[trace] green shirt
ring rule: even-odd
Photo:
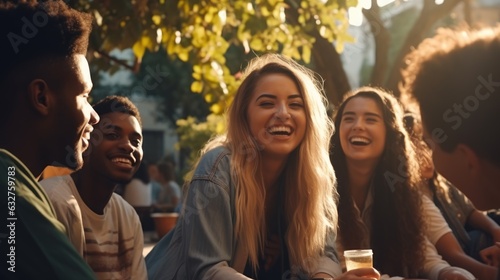
[[[0,212],[0,225],[5,225],[0,227],[0,273],[1,279],[91,279],[95,279],[93,272],[74,248],[64,234],[65,228],[57,219],[53,208],[47,196],[33,175],[24,164],[6,150],[0,149],[0,186],[2,193],[2,202]]]

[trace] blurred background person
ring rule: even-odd
[[[175,180],[175,167],[173,163],[169,161],[163,161],[157,164],[158,172],[157,180],[161,187],[159,195],[157,200],[154,205],[154,211],[161,212],[171,212],[178,211],[180,206],[181,198],[181,191],[180,187]]]
[[[150,181],[151,187],[151,202],[152,204],[156,204],[159,198],[161,190],[161,186],[158,179],[159,175],[158,167],[156,163],[152,162],[147,165],[147,170]]]
[[[142,228],[144,232],[154,230],[154,224],[153,220],[150,216],[152,209],[152,182],[149,175],[148,168],[148,163],[143,161],[139,167],[138,171],[134,175],[131,181],[124,185],[123,192],[123,197],[129,204],[133,206],[137,213],[141,222]]]
[[[131,181],[126,184],[124,188],[124,192],[123,196],[126,201],[135,208],[140,207],[147,207],[149,208],[152,204],[152,189],[150,180],[147,168],[147,163],[142,162],[138,170],[134,175]]]

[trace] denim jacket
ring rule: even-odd
[[[234,232],[235,224],[235,187],[231,179],[230,170],[230,151],[224,147],[217,147],[204,155],[197,166],[187,191],[183,209],[175,228],[159,242],[146,258],[149,279],[222,279],[250,279],[242,274],[248,258],[247,248],[239,246]],[[315,273],[322,272],[327,273],[333,276],[340,275],[341,271],[335,250],[335,237],[332,233],[325,249],[325,255],[320,257]],[[289,277],[300,274],[300,269],[297,264],[291,264],[292,270],[287,279],[303,279]]]

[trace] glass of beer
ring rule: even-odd
[[[344,251],[344,254],[346,266],[347,271],[354,269],[361,268],[369,268],[373,267],[373,261],[372,259],[373,253],[371,249],[364,249],[360,250],[348,250]]]

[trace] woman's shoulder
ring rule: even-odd
[[[218,169],[229,169],[230,155],[231,154],[228,148],[224,146],[218,146],[208,151],[202,155],[200,161],[199,161],[194,174],[195,176],[198,175],[210,173]]]
[[[230,151],[226,146],[222,145],[221,145],[208,150],[202,157],[202,158],[213,157],[217,157],[230,155]]]
[[[230,158],[231,153],[229,149],[223,146],[219,146],[208,151],[202,156],[196,168],[191,181],[196,181],[200,180],[209,181],[218,185],[222,187],[227,188],[231,185],[231,177]]]

